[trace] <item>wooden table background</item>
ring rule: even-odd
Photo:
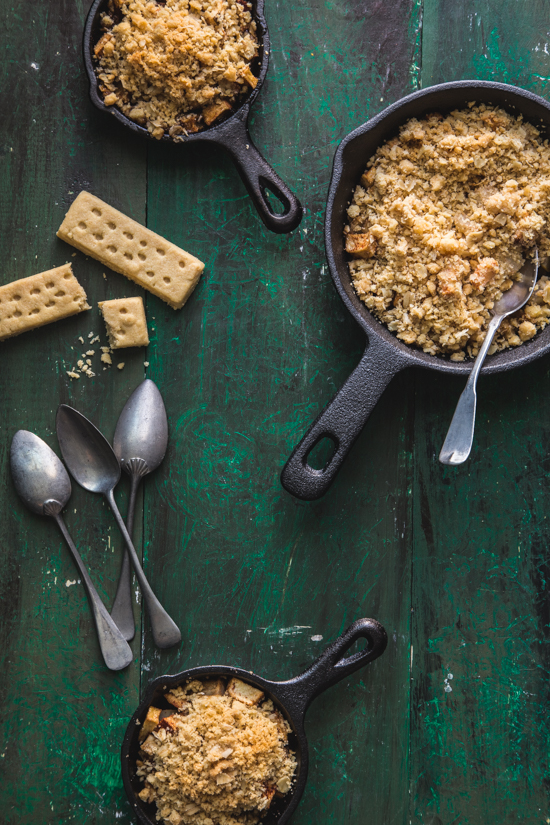
[[[317,504],[295,501],[280,488],[278,475],[292,447],[358,361],[365,341],[332,287],[323,249],[324,206],[334,150],[345,133],[419,86],[461,78],[497,79],[550,96],[550,2],[508,0],[266,0],[272,47],[269,75],[253,112],[252,137],[307,208],[300,230],[281,238],[264,230],[229,159],[213,148],[149,146],[99,114],[88,101],[80,44],[88,0],[1,0],[0,245],[3,283],[71,261],[95,308],[91,312],[3,343],[0,401],[2,475],[0,581],[1,822],[21,825],[133,823],[120,779],[118,746],[146,682],[160,674],[206,663],[235,664],[276,679],[294,676],[355,618],[372,615],[386,626],[390,641],[384,657],[315,700],[307,719],[312,762],[308,787],[294,821],[298,825],[481,825],[549,823],[549,537],[550,362],[546,359],[520,371],[482,379],[474,455],[462,469],[443,468],[436,458],[463,382],[443,375],[410,371],[397,377],[384,395],[331,491]],[[111,438],[122,404],[145,375],[157,381],[166,401],[172,439],[163,466],[146,482],[139,546],[153,587],[183,630],[179,649],[156,651],[145,615],[142,640],[133,642],[135,661],[125,672],[113,674],[102,665],[84,591],[54,521],[33,517],[16,498],[9,477],[9,445],[16,428],[31,428],[57,450],[53,417],[60,401],[77,406]],[[78,335],[105,334],[96,301],[137,292],[126,280],[66,246],[54,236],[68,206],[84,187],[206,261],[205,273],[193,297],[180,313],[147,294],[151,347],[119,354],[126,364],[71,383],[66,374],[83,350]],[[103,501],[75,487],[65,520],[109,605],[114,595],[123,544]],[[116,495],[124,503],[126,481]]]

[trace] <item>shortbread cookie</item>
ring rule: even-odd
[[[99,306],[105,321],[111,349],[130,347],[147,346],[149,342],[146,319],[142,297],[132,297],[99,302]]]
[[[137,283],[176,309],[183,306],[195,287],[204,268],[204,264],[196,258],[123,214],[88,192],[82,191],[72,204],[57,234],[62,239]]]
[[[90,308],[87,302],[86,293],[73,274],[70,263],[11,283],[0,287],[0,341],[24,332],[79,313]]]

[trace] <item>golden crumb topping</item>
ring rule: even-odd
[[[176,140],[185,134],[199,131],[231,112],[240,99],[258,83],[249,65],[259,53],[256,26],[251,14],[252,5],[244,0],[167,0],[163,4],[149,0],[110,0],[108,12],[101,17],[105,32],[96,45],[97,73],[106,106],[115,105],[126,115],[147,129],[154,137],[160,139],[166,132]]]
[[[225,691],[223,680],[193,681],[169,691],[164,698],[178,710],[161,711],[150,707],[145,721],[147,725],[136,772],[145,784],[139,795],[144,802],[156,802],[157,810],[156,819],[168,825],[255,825],[265,813],[276,795],[282,796],[290,790],[296,769],[296,757],[288,747],[289,725],[270,700],[261,702],[262,693],[239,680],[231,680],[232,691],[250,702],[250,689],[260,704],[246,704]]]
[[[348,210],[349,224],[345,227],[344,238],[353,284],[361,300],[399,339],[432,355],[446,354],[456,361],[475,356],[483,342],[494,304],[519,276],[518,271],[537,245],[541,259],[550,256],[548,225],[550,214],[550,147],[534,126],[499,109],[471,103],[468,109],[452,112],[446,117],[436,114],[406,122],[397,137],[382,145],[368,163]],[[502,323],[489,353],[519,345],[547,325],[550,315],[550,280],[543,274],[527,306]]]

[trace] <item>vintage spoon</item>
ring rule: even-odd
[[[476,358],[465,388],[460,397],[444,443],[439,456],[439,462],[448,465],[458,465],[466,461],[470,453],[473,441],[477,397],[476,390],[477,382],[484,360],[502,320],[524,306],[531,296],[537,281],[539,264],[538,251],[535,250],[534,260],[525,263],[520,272],[521,278],[495,303],[485,339]]]
[[[140,384],[127,401],[121,413],[115,430],[113,449],[124,471],[130,475],[131,486],[126,523],[128,533],[132,538],[137,489],[142,478],[157,468],[165,455],[168,439],[168,426],[166,412],[162,397],[154,381],[147,379]],[[125,549],[115,599],[111,613],[112,617],[126,639],[132,639],[135,633],[132,603],[131,568],[128,553]]]
[[[70,497],[72,491],[69,477],[65,468],[58,457],[44,441],[29,431],[19,429],[12,440],[10,457],[12,477],[18,494],[30,510],[40,515],[48,515],[55,519],[69,547],[88,595],[97,632],[99,644],[107,667],[113,670],[119,670],[128,666],[134,657],[127,642],[110,616],[93,584],[81,558],[68,532],[62,517],[61,512]]]
[[[56,420],[57,435],[63,457],[73,477],[84,489],[104,495],[110,506],[126,543],[143,596],[147,604],[155,644],[162,649],[178,643],[181,639],[180,631],[153,593],[143,571],[136,552],[114,498],[113,491],[120,478],[121,468],[117,458],[108,442],[95,426],[78,411],[66,405],[59,405]]]

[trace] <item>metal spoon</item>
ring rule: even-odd
[[[44,441],[29,431],[19,429],[12,440],[10,457],[12,477],[18,494],[30,510],[40,515],[48,515],[55,519],[69,547],[88,595],[97,632],[99,644],[107,667],[113,670],[119,670],[128,666],[133,658],[132,651],[109,614],[95,588],[80,556],[68,532],[62,517],[61,512],[70,497],[72,491],[69,477],[65,468],[58,457]]]
[[[137,489],[142,478],[157,468],[165,455],[168,441],[168,426],[166,412],[162,397],[154,381],[146,379],[134,391],[123,408],[116,427],[113,444],[114,451],[121,464],[122,469],[131,476],[131,488],[126,523],[128,533],[132,538]],[[119,580],[111,615],[126,639],[132,639],[135,633],[132,603],[131,568],[128,553],[125,549],[123,557]]]
[[[113,491],[120,478],[121,470],[119,462],[108,442],[95,426],[78,411],[66,405],[59,405],[56,421],[57,435],[63,457],[73,477],[84,489],[104,495],[110,506],[126,543],[142,593],[147,604],[155,644],[162,649],[178,643],[181,639],[180,631],[153,593],[143,571],[136,552],[114,498]]]
[[[489,324],[486,337],[476,358],[465,388],[460,397],[444,443],[439,456],[439,462],[448,465],[458,465],[466,461],[470,453],[473,441],[477,397],[476,390],[477,382],[484,360],[502,320],[523,307],[531,296],[537,281],[539,264],[538,251],[535,250],[534,260],[525,263],[520,271],[521,277],[495,304],[492,311],[493,315]]]

